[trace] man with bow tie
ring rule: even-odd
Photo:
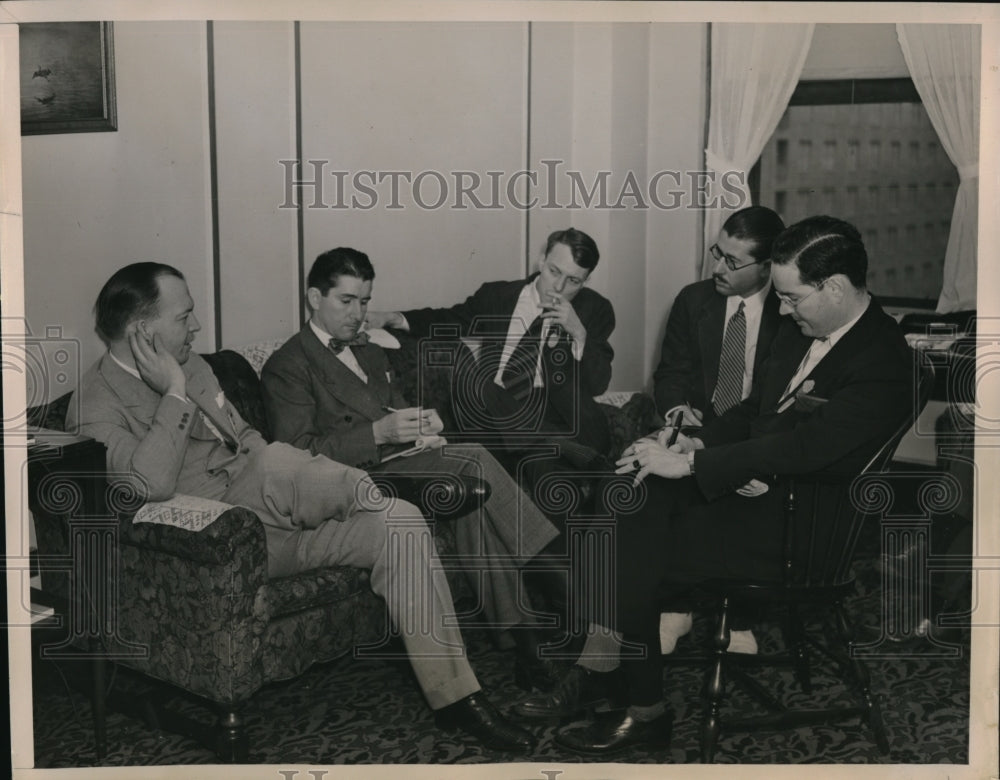
[[[117,271],[102,288],[95,307],[97,329],[109,350],[81,380],[78,404],[70,404],[67,426],[106,444],[108,470],[131,475],[139,495],[155,502],[183,493],[248,507],[264,524],[269,578],[276,578],[319,567],[341,565],[370,569],[372,590],[386,600],[390,617],[399,629],[419,685],[442,725],[457,726],[499,750],[525,751],[534,743],[530,734],[504,718],[485,697],[468,662],[460,632],[446,620],[456,612],[420,510],[398,499],[388,508],[370,503],[380,495],[366,472],[279,442],[269,444],[244,421],[226,398],[206,361],[192,351],[192,342],[200,327],[183,274],[170,266],[156,263],[135,263]],[[407,555],[389,555],[397,545]]]
[[[814,479],[798,487],[799,503],[832,513],[815,524],[829,538],[815,540],[818,550],[839,542],[849,530],[838,526],[832,509],[852,479],[913,409],[913,356],[895,320],[884,312],[866,289],[867,254],[857,229],[842,220],[817,215],[785,229],[773,244],[771,278],[784,319],[749,397],[700,429],[695,439],[682,436],[669,448],[661,441],[641,441],[628,448],[618,464],[618,473],[629,473],[649,491],[644,509],[619,520],[617,538],[616,627],[626,640],[644,647],[643,659],[623,658],[629,706],[621,715],[558,735],[557,742],[570,750],[604,756],[637,744],[669,740],[670,716],[665,707],[658,626],[660,599],[706,580],[721,578],[782,581],[784,487],[788,479],[802,474]],[[577,700],[588,696],[586,679],[575,687]]]
[[[384,351],[360,330],[372,295],[375,272],[367,254],[344,246],[319,254],[308,274],[306,297],[311,314],[308,323],[269,358],[262,371],[263,401],[276,439],[367,471],[402,473],[448,473],[481,477],[491,484],[491,495],[482,508],[455,520],[456,553],[488,620],[495,628],[508,629],[519,649],[515,676],[526,687],[545,684],[550,671],[537,656],[539,640],[527,598],[519,595],[519,570],[559,533],[490,453],[476,443],[460,443],[387,460],[424,437],[434,437],[442,431],[442,422],[435,410],[412,407],[402,394]]]

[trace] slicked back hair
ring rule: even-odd
[[[318,256],[309,272],[307,280],[307,288],[317,288],[322,295],[326,296],[330,289],[337,285],[338,278],[342,275],[354,276],[364,281],[374,280],[375,272],[367,254],[354,249],[345,247],[339,247],[326,251]]]
[[[600,256],[596,243],[590,236],[582,231],[571,227],[564,230],[554,232],[549,235],[547,240],[544,254],[546,258],[557,244],[563,244],[569,247],[575,263],[589,272],[595,268],[599,260]]]
[[[128,265],[118,270],[103,286],[97,298],[94,308],[96,328],[99,336],[107,344],[122,339],[126,327],[132,320],[153,318],[158,314],[159,286],[158,279],[162,276],[172,276],[184,280],[183,274],[172,266],[154,262],[140,262]]]
[[[762,206],[751,206],[735,212],[727,219],[721,229],[734,239],[753,241],[754,247],[749,253],[757,262],[767,261],[771,257],[774,240],[786,227],[778,214],[769,208]]]
[[[791,226],[778,236],[772,248],[772,262],[781,265],[795,262],[803,283],[815,285],[836,274],[844,274],[855,288],[864,289],[866,285],[868,258],[860,233],[854,226],[842,220],[828,216],[813,216],[805,219]]]

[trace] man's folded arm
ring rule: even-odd
[[[275,439],[351,466],[372,465],[379,461],[378,447],[375,443],[371,422],[362,419],[339,426],[334,430],[321,431],[316,426],[316,401],[310,391],[310,380],[304,373],[289,370],[287,366],[278,371],[266,365],[262,375],[262,393],[266,412]]]
[[[490,294],[487,289],[488,285],[482,285],[475,293],[462,302],[449,307],[435,308],[420,308],[401,312],[407,323],[411,333],[419,337],[425,337],[430,335],[432,326],[444,324],[459,325],[461,336],[468,336],[474,320],[489,308],[487,300]]]
[[[107,449],[107,470],[113,474],[128,474],[136,483],[137,489],[150,501],[167,500],[175,494],[177,481],[184,461],[191,425],[183,416],[197,414],[195,405],[171,395],[162,397],[153,418],[149,431],[141,439],[132,433],[122,412],[106,405],[89,403],[87,397],[81,398],[82,414],[79,432],[104,443]]]
[[[912,399],[911,387],[906,378],[896,374],[870,371],[870,376],[857,379],[836,392],[826,402],[788,429],[737,442],[706,447],[695,455],[695,477],[704,495],[711,500],[745,485],[751,478],[772,475],[798,475],[822,472],[847,457],[866,448],[873,452],[899,424],[900,410],[905,409]]]

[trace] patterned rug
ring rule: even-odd
[[[511,756],[488,750],[470,738],[438,730],[405,662],[346,659],[315,667],[294,680],[265,687],[245,708],[253,764],[472,764],[509,761],[574,763],[584,760],[557,747],[552,739],[558,724],[532,726],[540,740],[532,756]],[[968,631],[959,631],[934,643],[924,640],[883,644],[880,656],[870,661],[873,690],[881,702],[891,750],[887,757],[879,753],[866,726],[857,721],[770,733],[722,734],[715,761],[725,764],[804,763],[967,763],[968,757],[969,666]],[[71,679],[85,668],[85,663],[36,661],[33,671],[35,755],[37,768],[216,764],[215,755],[190,737],[148,727],[145,721],[112,711],[107,717],[108,755],[99,762],[95,755],[89,698]],[[670,751],[636,750],[616,760],[631,763],[698,763],[702,670],[688,666],[668,669],[663,690],[676,719]],[[488,696],[504,710],[525,695],[512,683],[512,653],[496,649],[482,631],[470,630],[465,633],[473,665]],[[817,707],[849,698],[849,691],[833,664],[815,657],[813,697],[803,695],[790,672],[759,670],[758,679],[790,702]],[[877,638],[882,605],[880,569],[874,556],[857,562],[858,588],[848,608],[868,637]],[[175,693],[168,706],[211,728],[214,714],[200,703]],[[141,678],[121,669],[108,681],[117,694],[138,698],[148,686]],[[781,647],[778,626],[765,620],[755,630],[762,652]],[[691,635],[678,642],[678,653],[693,649],[709,634],[707,619],[699,618]],[[757,706],[732,687],[726,712]]]

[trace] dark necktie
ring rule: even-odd
[[[739,403],[742,398],[745,363],[746,321],[744,310],[745,303],[741,301],[737,310],[727,324],[724,336],[720,358],[718,377],[712,401],[716,415],[722,415],[725,411]]]
[[[501,376],[502,385],[516,398],[520,400],[527,396],[532,391],[537,370],[543,321],[541,317],[536,318],[516,346]]]
[[[367,332],[359,331],[353,339],[346,341],[339,340],[335,338],[331,338],[328,343],[328,347],[336,354],[340,354],[347,346],[363,346],[369,342],[369,336]]]

